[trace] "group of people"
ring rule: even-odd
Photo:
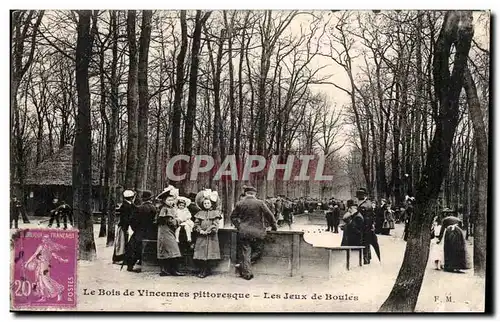
[[[179,195],[179,190],[170,185],[155,198],[150,191],[142,191],[139,203],[136,192],[129,190],[123,191],[123,202],[118,211],[119,219],[115,239],[113,262],[125,264],[128,272],[141,272],[135,265],[141,265],[142,247],[142,240],[147,239],[157,240],[157,258],[160,265],[160,276],[183,276],[179,269],[182,254],[179,246],[181,229],[185,231],[187,241],[194,250],[193,257],[198,269],[198,277],[203,278],[211,274],[214,264],[221,259],[218,232],[219,228],[223,226],[223,216],[220,210],[220,200],[217,192],[210,189],[204,189],[196,194],[190,194],[190,198]],[[241,277],[248,280],[254,277],[250,266],[261,257],[267,227],[277,231],[277,222],[273,212],[269,208],[264,201],[256,198],[256,188],[245,186],[243,195],[231,214],[231,222],[238,230],[238,262],[235,266]],[[129,226],[133,233],[129,238],[128,234]]]
[[[371,245],[374,248],[380,260],[380,249],[377,236],[375,232],[375,222],[376,220],[375,207],[372,201],[368,199],[365,188],[357,191],[357,198],[360,204],[356,204],[352,199],[347,201],[347,211],[343,217],[344,224],[342,228],[344,232],[342,237],[341,246],[364,246],[363,253],[363,260],[364,264],[370,264],[372,256],[371,255]]]

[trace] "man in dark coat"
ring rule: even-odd
[[[332,215],[332,222],[334,230],[333,232],[336,233],[338,233],[338,229],[340,222],[341,211],[338,204],[336,203],[334,204]]]
[[[253,274],[251,270],[251,264],[256,261],[261,257],[264,243],[264,239],[266,235],[266,230],[265,221],[269,223],[273,231],[277,231],[277,223],[273,214],[264,201],[260,200],[256,198],[256,189],[253,187],[244,187],[245,198],[237,203],[231,215],[231,221],[238,231],[238,246],[241,257],[241,262],[237,267],[240,271],[241,277],[247,280],[253,279]]]
[[[330,204],[328,210],[326,210],[325,215],[327,223],[327,231],[329,231],[333,232],[333,207],[335,206],[331,205]]]
[[[53,200],[52,204],[53,208],[50,212],[50,217],[48,227],[51,228],[55,219],[57,226],[57,228],[60,228],[60,216],[59,218],[60,213],[57,211],[58,207],[62,205],[62,203],[59,199],[58,197],[54,197]]]
[[[348,210],[343,219],[346,223],[343,228],[344,231],[341,246],[363,246],[363,235],[364,221],[363,217],[358,210],[353,200],[348,200],[347,203]]]
[[[142,248],[142,241],[150,235],[152,234],[153,224],[156,214],[156,209],[151,200],[153,196],[152,192],[146,190],[142,192],[142,199],[143,201],[141,205],[137,207],[135,212],[130,213],[129,222],[130,226],[133,231],[133,233],[127,244],[125,255],[127,267],[127,271],[134,272],[140,272],[140,270],[134,270],[134,266],[137,262],[141,266]]]
[[[365,246],[363,253],[364,264],[370,264],[371,258],[371,245],[375,243],[376,239],[374,228],[374,218],[373,203],[368,199],[366,198],[360,203],[358,208],[362,215],[364,220],[363,231],[363,246]]]
[[[56,214],[56,218],[61,219],[62,219],[63,223],[63,228],[67,230],[67,228],[68,219],[70,223],[73,227],[73,221],[72,210],[70,206],[63,200],[61,200],[58,207],[54,210]],[[59,226],[59,221],[58,223],[58,228]]]
[[[24,210],[22,203],[18,200],[16,196],[13,196],[10,203],[10,228],[12,228],[13,221],[14,223],[14,228],[18,230],[18,224],[20,215],[21,216],[23,216]]]

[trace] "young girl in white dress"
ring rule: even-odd
[[[178,209],[177,214],[177,218],[180,222],[179,227],[176,229],[175,234],[177,243],[179,243],[179,239],[181,227],[184,227],[186,234],[187,240],[190,244],[191,240],[192,232],[194,226],[194,222],[191,219],[191,214],[187,207],[191,201],[187,198],[183,197],[179,197],[177,205]]]
[[[430,256],[431,260],[434,264],[435,269],[438,270],[442,269],[444,265],[444,252],[443,243],[437,243],[438,241],[438,237],[441,229],[441,225],[437,223],[436,218],[433,224],[433,234],[434,238],[431,240],[430,251]]]

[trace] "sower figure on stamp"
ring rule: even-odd
[[[231,215],[231,221],[238,231],[238,246],[241,257],[241,263],[235,266],[239,269],[242,278],[249,280],[253,278],[253,274],[251,270],[251,264],[259,259],[262,255],[262,251],[264,244],[264,239],[266,235],[266,230],[265,221],[269,223],[273,231],[277,231],[277,222],[272,212],[263,201],[256,198],[257,190],[253,187],[244,187],[245,198],[237,203]]]
[[[119,220],[116,231],[114,245],[114,251],[112,260],[114,264],[121,262],[125,259],[125,247],[128,241],[128,231],[130,223],[130,219],[136,211],[136,207],[134,203],[135,196],[135,192],[131,190],[125,190],[123,193],[123,202],[119,210]]]
[[[178,189],[172,186],[168,186],[157,198],[165,201],[157,216],[156,221],[158,225],[157,256],[160,263],[160,276],[165,276],[169,275],[176,276],[181,276],[185,275],[178,271],[178,259],[181,258],[181,254],[175,235],[175,231],[179,225],[179,221],[177,218],[177,210],[176,206],[178,194]]]
[[[62,300],[62,293],[64,289],[64,286],[56,281],[50,273],[52,269],[51,260],[53,257],[62,263],[67,263],[69,259],[64,259],[55,252],[57,252],[65,248],[65,247],[56,243],[51,240],[48,235],[44,235],[41,243],[33,254],[24,265],[29,271],[35,271],[35,291],[40,297],[39,302],[43,302],[48,299],[57,298],[57,302]]]
[[[133,233],[127,244],[125,255],[127,267],[127,271],[132,272],[140,272],[140,269],[134,269],[135,264],[141,265],[142,247],[142,240],[147,237],[148,231],[156,215],[156,209],[151,200],[153,196],[152,192],[146,190],[142,192],[142,198],[143,202],[130,217],[130,226],[133,231]]]

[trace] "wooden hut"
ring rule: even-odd
[[[73,145],[67,145],[43,161],[34,169],[30,172],[25,181],[25,189],[28,213],[38,216],[46,215],[53,207],[52,201],[55,196],[72,206],[73,200],[72,178],[73,150]],[[102,188],[99,181],[99,171],[93,165],[92,178],[92,211],[98,211],[101,207],[101,194]]]

